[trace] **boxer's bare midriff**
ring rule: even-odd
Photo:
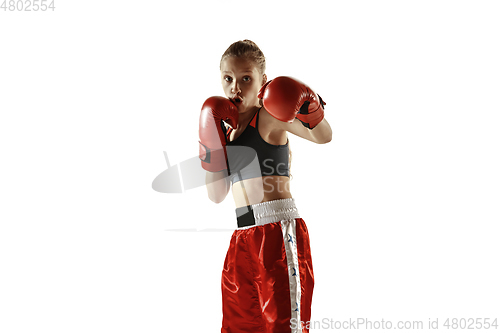
[[[285,176],[266,176],[257,178],[248,179],[234,183],[232,186],[233,197],[237,208],[268,201],[288,198],[292,198],[290,191],[290,178]]]

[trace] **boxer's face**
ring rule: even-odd
[[[239,112],[242,113],[260,106],[259,99],[257,96],[260,89],[266,82],[267,78],[266,74],[261,74],[253,61],[243,58],[230,56],[223,60],[221,64],[221,80],[225,95],[237,106]]]

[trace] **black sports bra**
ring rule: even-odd
[[[289,177],[289,149],[288,142],[284,145],[272,145],[265,141],[260,135],[258,129],[259,109],[241,135],[234,140],[229,142],[229,136],[232,131],[231,127],[225,136],[228,142],[226,145],[230,178],[232,183],[247,179],[256,178],[264,176],[285,176]]]

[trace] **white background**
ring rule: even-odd
[[[500,87],[500,9],[497,1],[173,1],[56,1],[54,12],[0,12],[0,139],[1,145],[0,332],[220,332],[221,318],[220,276],[229,240],[236,223],[232,197],[217,206],[209,201],[203,187],[177,194],[158,193],[151,188],[152,180],[167,167],[162,151],[167,151],[172,166],[197,155],[199,109],[207,96],[223,95],[219,75],[219,57],[232,42],[247,38],[256,42],[267,57],[268,78],[291,75],[310,85],[327,102],[326,117],[333,129],[333,141],[320,146],[292,136],[292,191],[309,229],[316,280],[311,320],[366,318],[370,320],[423,320],[426,326],[429,319],[496,317],[500,312],[498,255],[499,251]],[[173,232],[166,229],[226,228],[218,232]]]

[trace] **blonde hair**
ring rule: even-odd
[[[221,69],[222,62],[228,57],[232,56],[247,59],[253,61],[261,74],[264,74],[266,69],[266,64],[265,57],[263,53],[257,45],[251,40],[246,39],[232,43],[224,53],[221,58],[220,65]]]

